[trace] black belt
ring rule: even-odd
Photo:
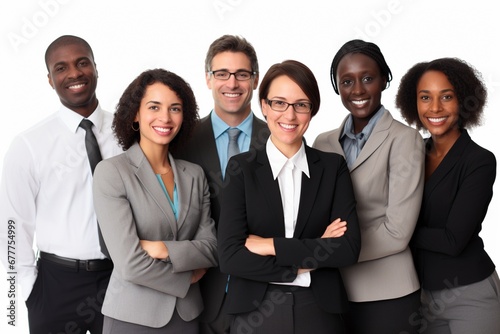
[[[107,259],[85,260],[81,260],[62,257],[52,254],[47,253],[40,251],[40,259],[49,261],[60,265],[65,267],[77,270],[94,271],[100,271],[109,270],[113,268],[113,264],[111,260]]]

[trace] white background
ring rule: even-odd
[[[2,1],[0,7],[1,116],[3,120],[0,135],[0,156],[1,162],[13,136],[54,112],[60,106],[57,96],[48,84],[44,56],[45,49],[55,38],[65,34],[74,34],[87,40],[93,48],[99,74],[97,93],[101,106],[112,112],[124,88],[143,70],[162,67],[177,73],[190,83],[197,97],[201,116],[207,115],[212,107],[212,97],[204,82],[204,58],[210,42],[224,34],[238,34],[248,39],[256,48],[262,77],[271,64],[288,59],[298,60],[309,66],[315,74],[320,85],[322,101],[320,111],[311,123],[305,139],[311,144],[319,133],[336,128],[347,113],[330,84],[329,71],[332,58],[343,43],[354,38],[361,38],[379,45],[394,75],[391,87],[383,93],[382,102],[396,118],[401,119],[393,100],[401,77],[415,63],[441,57],[459,57],[474,65],[483,75],[489,91],[489,102],[485,112],[484,124],[470,132],[473,139],[500,157],[500,147],[494,135],[498,131],[500,104],[500,49],[498,31],[498,11],[493,9],[493,1],[380,0],[336,1],[314,0],[303,1],[291,0],[179,0],[107,1],[32,0],[28,1]],[[500,210],[499,181],[481,233],[489,253],[495,262],[500,265],[500,247],[498,243]],[[8,290],[6,272],[0,278],[0,332],[5,333],[28,333],[24,296],[17,299],[16,327],[7,326]],[[261,117],[255,93],[253,110]]]

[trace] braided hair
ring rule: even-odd
[[[334,57],[331,66],[330,73],[330,77],[334,90],[338,95],[339,93],[336,76],[337,69],[340,62],[343,57],[348,54],[357,53],[361,53],[373,59],[378,65],[380,69],[382,76],[384,76],[386,80],[387,84],[386,88],[388,88],[389,84],[392,79],[392,74],[390,69],[386,62],[384,57],[380,49],[376,44],[357,39],[346,42],[341,48],[340,48]]]

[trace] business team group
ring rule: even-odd
[[[305,64],[291,59],[272,65],[262,77],[254,47],[242,36],[224,35],[212,42],[205,58],[205,78],[214,100],[212,113],[199,120],[197,103],[190,85],[179,75],[164,69],[151,69],[139,74],[125,89],[113,113],[102,110],[96,95],[98,75],[92,47],[81,37],[64,35],[51,42],[45,54],[49,82],[62,102],[59,111],[15,137],[5,157],[0,191],[1,241],[6,247],[15,243],[18,278],[27,305],[30,334],[67,333],[298,333],[343,333],[368,334],[435,333],[500,334],[500,280],[479,234],[492,197],[496,171],[496,156],[470,139],[468,129],[480,125],[488,94],[478,70],[459,58],[442,58],[415,64],[401,79],[395,103],[407,125],[395,120],[382,103],[382,92],[388,88],[393,76],[378,45],[360,40],[347,41],[334,56],[330,71],[332,85],[349,114],[337,128],[319,135],[310,147],[303,136],[320,107],[320,93],[314,74]],[[264,121],[255,116],[251,106],[252,93],[256,89]],[[2,262],[8,266],[8,255],[2,255]],[[7,224],[16,230],[9,234]]]

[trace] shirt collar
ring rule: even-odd
[[[367,140],[371,134],[377,122],[382,116],[385,110],[385,109],[382,105],[377,112],[371,118],[368,123],[359,134],[354,134],[353,129],[353,123],[352,114],[348,117],[344,125],[343,132],[341,139],[346,136],[352,139],[356,139],[360,137]]]
[[[81,115],[68,108],[64,106],[61,106],[58,112],[59,116],[63,122],[72,132],[76,133],[79,127],[80,122],[84,119]],[[103,111],[99,104],[92,114],[87,118],[91,121],[100,133],[103,123]]]
[[[230,126],[225,123],[216,113],[213,109],[211,113],[211,118],[215,139],[216,139],[226,131]],[[253,122],[253,112],[249,112],[251,113],[236,127],[243,132],[246,136],[251,137],[252,128]]]
[[[303,141],[299,150],[293,157],[289,159],[279,151],[277,147],[272,142],[270,136],[266,144],[266,151],[272,171],[274,180],[276,179],[287,162],[288,161],[293,162],[294,167],[298,169],[308,177],[310,177],[306,153],[305,152],[305,146]]]

